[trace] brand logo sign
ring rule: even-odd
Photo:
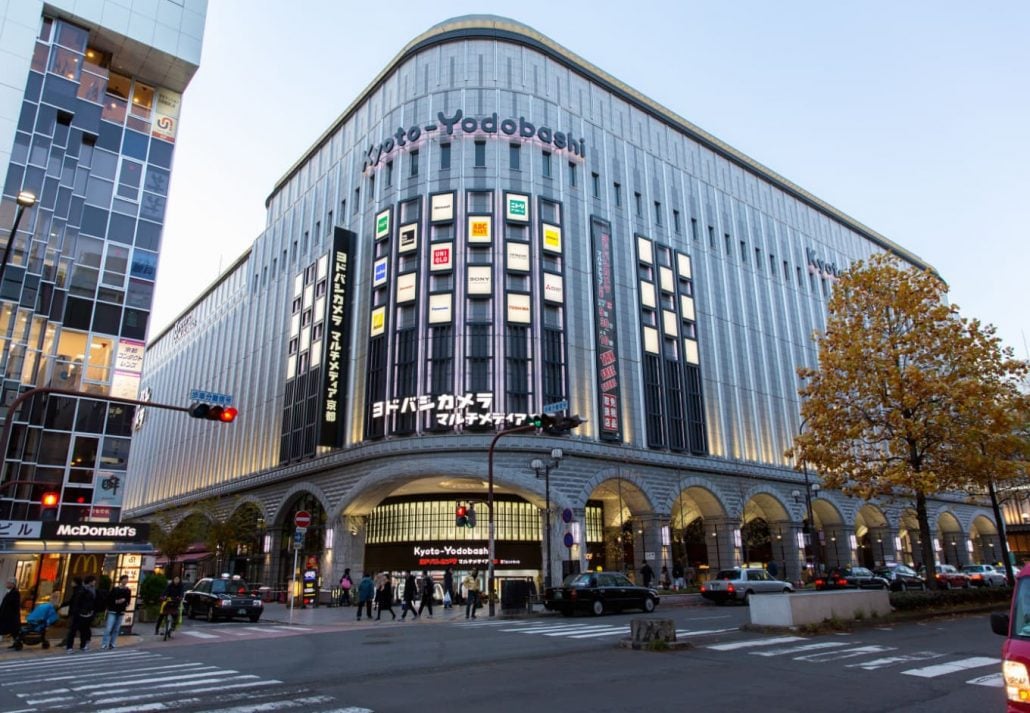
[[[506,197],[506,217],[508,221],[528,222],[529,202],[528,196],[517,194],[508,194]]]
[[[388,258],[384,257],[374,262],[374,267],[373,286],[380,286],[386,283],[387,279]]]
[[[440,132],[452,137],[458,131],[468,134],[501,134],[506,136],[538,141],[555,149],[567,152],[571,156],[585,158],[585,143],[583,139],[575,139],[570,132],[555,131],[546,126],[537,127],[523,117],[499,119],[496,112],[482,118],[466,116],[458,109],[452,117],[438,111],[437,121],[420,126],[416,125],[408,128],[399,127],[394,134],[378,145],[373,145],[368,149],[361,171],[375,168],[387,156],[393,152],[420,141],[424,133],[430,135]]]
[[[376,239],[380,239],[388,236],[390,229],[390,213],[388,209],[376,215],[375,232]]]
[[[128,525],[119,524],[71,523],[43,522],[42,527],[42,539],[78,540],[83,541],[99,541],[146,542],[149,536],[149,525],[144,523]]]
[[[826,261],[818,258],[814,250],[810,248],[806,248],[806,257],[810,271],[817,272],[821,275],[839,278],[842,271],[835,263]]]

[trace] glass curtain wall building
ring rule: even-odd
[[[704,569],[745,561],[778,562],[792,579],[805,568],[854,560],[866,563],[916,558],[914,513],[903,504],[858,503],[838,493],[803,491],[810,480],[782,455],[799,429],[796,368],[818,360],[809,334],[821,327],[836,275],[852,261],[888,250],[914,266],[928,267],[921,259],[525,25],[500,17],[470,16],[441,23],[410,42],[279,181],[267,199],[267,228],[230,270],[148,346],[143,385],[156,400],[182,399],[190,388],[230,402],[241,412],[233,426],[220,428],[146,412],[130,464],[126,507],[133,516],[187,518],[198,500],[219,496],[224,518],[246,506],[267,534],[238,567],[276,587],[291,578],[293,514],[306,509],[313,517],[302,547],[307,568],[334,582],[343,569],[468,569],[485,564],[488,481],[494,480],[501,579],[541,580],[548,528],[553,536],[553,573],[595,566],[636,572],[643,563]],[[997,534],[989,512],[962,501],[941,499],[932,513],[949,561],[977,558]],[[519,433],[498,440],[490,473],[488,451],[494,435],[540,412],[583,416],[588,422],[567,436]],[[557,448],[561,456],[545,474],[530,464]],[[461,521],[461,507],[479,513],[475,527]],[[807,522],[806,495],[813,497],[814,522]]]
[[[0,549],[25,555],[6,559],[22,584],[33,586],[60,576],[66,563],[31,556],[34,551],[61,552],[60,540],[75,540],[80,552],[87,537],[63,536],[50,531],[55,523],[118,523],[125,493],[134,408],[110,398],[137,399],[182,96],[199,63],[207,0],[158,0],[129,7],[127,3],[20,0],[0,7],[4,46],[0,58],[0,76],[6,89],[0,96],[0,161],[4,178],[0,208],[0,231],[5,247],[0,298],[0,411],[8,437],[0,490]],[[59,389],[74,395],[38,394],[12,409],[13,400],[31,389]],[[18,195],[28,192],[35,201],[20,212],[20,222]]]

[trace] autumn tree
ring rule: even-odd
[[[196,539],[197,533],[192,521],[188,519],[177,526],[165,515],[152,522],[149,538],[151,543],[168,561],[168,573],[173,572],[176,560],[187,551],[190,546]]]
[[[863,499],[881,498],[914,502],[921,538],[921,555],[931,587],[936,586],[936,568],[926,500],[937,493],[964,491],[985,472],[1000,474],[997,451],[989,448],[978,462],[968,455],[982,442],[994,442],[1008,427],[1005,419],[997,418],[999,403],[1025,371],[1026,365],[1013,359],[1011,350],[1002,348],[993,328],[961,317],[956,306],[946,304],[947,285],[931,272],[903,266],[895,256],[880,254],[850,267],[836,283],[829,303],[825,332],[814,335],[819,354],[819,368],[800,368],[802,415],[808,426],[786,454],[819,470],[825,485]]]
[[[259,536],[260,526],[260,513],[255,506],[245,506],[231,509],[228,516],[222,515],[217,500],[207,500],[197,504],[196,511],[204,516],[206,522],[201,531],[199,539],[204,542],[209,552],[216,553],[215,569],[221,569],[223,562],[220,558],[232,556],[241,546],[251,544]]]

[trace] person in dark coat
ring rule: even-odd
[[[405,576],[402,606],[402,614],[401,619],[405,620],[406,616],[409,611],[413,614],[413,618],[418,618],[419,614],[415,611],[414,601],[417,590],[417,583],[414,574],[409,570]]]
[[[393,609],[393,590],[391,577],[385,571],[383,574],[382,586],[376,591],[376,601],[378,605],[376,620],[380,620],[381,614],[385,611],[389,611],[393,619],[396,620],[396,615]]]
[[[647,562],[645,562],[640,571],[642,577],[643,587],[650,587],[654,578],[654,574],[653,570]]]
[[[161,626],[166,616],[174,616],[172,627],[174,630],[178,616],[178,609],[183,599],[185,588],[180,578],[177,574],[168,583],[161,597],[163,604],[155,626],[155,635],[161,634]],[[165,611],[173,611],[176,613],[172,615],[166,614]]]
[[[69,626],[65,644],[66,651],[71,653],[74,649],[74,641],[76,633],[78,633],[80,642],[80,650],[85,651],[89,649],[89,644],[92,634],[91,629],[92,621],[95,615],[95,576],[89,574],[73,592],[69,608]]]
[[[428,609],[428,616],[431,618],[433,614],[432,607],[435,590],[435,585],[433,579],[428,570],[423,570],[423,574],[421,580],[421,598],[419,608],[416,616],[420,616],[424,609]]]
[[[11,578],[6,581],[6,591],[0,605],[0,636],[11,635],[13,644],[8,648],[18,648],[18,635],[21,625],[21,607],[20,594],[16,579]]]
[[[452,607],[454,594],[453,589],[453,574],[451,568],[447,567],[445,570],[443,581],[443,586],[444,608],[449,609]]]

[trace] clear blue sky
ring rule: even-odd
[[[210,0],[201,66],[183,101],[151,335],[168,324],[253,242],[265,224],[264,202],[274,184],[408,41],[442,20],[469,13],[498,14],[526,23],[636,89],[928,261],[943,274],[963,315],[996,325],[1004,342],[1026,357],[1030,214],[1030,1],[1006,0],[990,3],[868,0],[860,3],[739,1],[521,2],[369,3],[348,1]]]

